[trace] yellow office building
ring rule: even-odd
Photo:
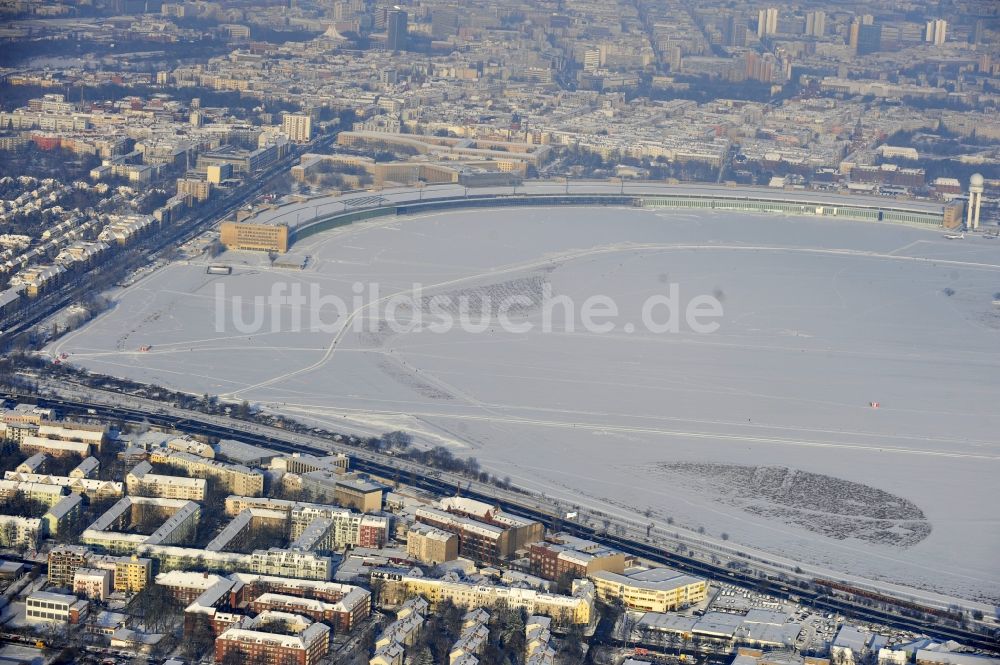
[[[289,245],[289,228],[284,225],[274,225],[225,222],[220,226],[220,241],[228,249],[287,253]]]
[[[699,603],[706,599],[707,583],[704,579],[684,574],[668,568],[654,568],[629,575],[618,574],[608,571],[598,571],[589,576],[596,588],[597,597],[607,603],[622,602],[629,610],[664,613]]]

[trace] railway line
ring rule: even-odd
[[[180,246],[203,233],[215,223],[241,206],[265,189],[274,178],[284,172],[299,155],[299,151],[292,152],[243,185],[236,191],[197,209],[191,218],[145,241],[134,250],[103,267],[98,271],[123,276],[130,271],[147,264],[161,251],[167,248]],[[86,274],[71,284],[63,286],[53,293],[42,296],[29,307],[27,303],[0,323],[0,349],[5,348],[8,342],[17,335],[30,329],[50,316],[79,300],[82,295],[92,290],[90,280]],[[328,137],[320,137],[302,151],[321,149],[328,146],[332,139]]]
[[[491,493],[477,487],[456,485],[453,480],[439,478],[437,469],[426,469],[424,474],[406,473],[406,484],[439,495],[447,496],[459,491],[465,496],[497,504],[505,511],[541,522],[551,527],[558,522],[560,529],[655,563],[665,565],[686,573],[726,582],[804,604],[823,612],[833,612],[858,620],[886,625],[898,629],[922,633],[939,640],[954,640],[973,648],[995,652],[1000,651],[1000,634],[988,635],[975,630],[943,623],[947,618],[933,608],[924,608],[924,617],[904,616],[901,610],[917,607],[911,602],[904,600],[873,606],[857,599],[872,593],[851,594],[845,584],[836,589],[805,577],[795,580],[779,578],[749,565],[736,569],[670,550],[635,535],[616,535],[576,521],[564,521],[562,514],[543,507],[526,494],[523,499],[510,498],[509,493]],[[143,422],[199,435],[231,439],[264,446],[285,453],[301,452],[319,455],[328,455],[331,448],[290,440],[292,432],[284,435],[273,428],[258,427],[252,433],[243,428],[221,425],[198,413],[183,417],[119,405],[113,406],[63,398],[8,395],[12,399],[33,400],[40,405],[57,408],[68,414],[132,422]],[[401,475],[399,466],[394,465],[389,457],[385,462],[372,459],[371,455],[358,456],[351,454],[352,469],[385,478]],[[809,585],[799,586],[804,579]]]

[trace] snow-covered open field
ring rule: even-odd
[[[485,468],[522,485],[594,505],[604,501],[654,512],[706,533],[840,571],[975,598],[1000,599],[1000,305],[1000,239],[945,240],[939,231],[868,223],[725,213],[586,208],[476,210],[367,222],[321,234],[292,247],[294,253],[311,257],[305,271],[269,267],[260,257],[228,253],[218,261],[235,265],[232,276],[208,276],[203,265],[172,264],[125,290],[114,309],[51,347],[85,368],[192,391],[266,403],[295,416],[374,433],[401,428],[479,459]],[[422,284],[425,307],[430,296],[524,296],[511,320],[536,324],[527,334],[501,330],[395,333],[368,307],[336,320],[327,307],[324,331],[295,330],[290,306],[266,314],[262,330],[241,333],[229,312],[218,314],[220,292],[227,308],[242,295],[244,321],[253,319],[249,299],[268,294],[278,282],[353,301],[352,285],[378,283],[382,297]],[[676,283],[682,304],[703,293],[720,299],[725,312],[714,334],[649,332],[640,322],[641,303]],[[540,292],[546,284],[578,306],[595,293],[611,296],[620,309],[609,333],[566,331],[559,316],[554,331],[541,331]]]

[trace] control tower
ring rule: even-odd
[[[970,179],[968,201],[966,215],[966,229],[972,231],[979,229],[981,201],[984,188],[984,179],[981,174],[977,173],[972,175]]]

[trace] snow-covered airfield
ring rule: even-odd
[[[459,211],[355,223],[302,240],[291,251],[310,258],[305,271],[271,267],[263,257],[229,253],[214,261],[234,265],[231,276],[206,275],[206,264],[171,264],[124,291],[114,309],[51,347],[86,368],[188,391],[248,400],[341,430],[374,432],[407,429],[424,441],[446,444],[517,484],[586,505],[634,508],[719,537],[841,572],[979,599],[1000,599],[1000,319],[1000,240],[948,240],[937,230],[896,225],[727,212],[564,207]],[[276,282],[352,302],[355,283],[377,284],[382,297],[423,284],[423,297],[523,295],[533,303],[514,310],[510,320],[537,324],[526,334],[501,330],[395,333],[370,306],[338,321],[326,311],[323,331],[297,330],[289,307],[267,312],[260,331],[240,332],[230,312],[236,297],[250,322],[252,297],[270,294]],[[676,283],[682,303],[702,294],[721,300],[724,311],[717,333],[649,332],[639,320],[643,301]],[[546,283],[579,306],[592,294],[608,295],[619,308],[611,333],[564,330],[542,331],[538,294]]]

